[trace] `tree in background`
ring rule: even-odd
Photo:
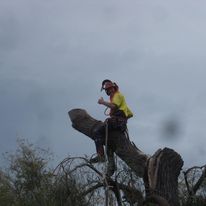
[[[49,162],[51,159],[51,153],[47,150],[35,147],[24,140],[18,140],[18,147],[15,154],[6,156],[9,163],[9,168],[3,172],[3,170],[0,174],[1,181],[0,184],[0,205],[9,206],[63,206],[68,206],[72,205],[71,202],[78,206],[82,206],[85,205],[83,196],[78,196],[80,195],[77,191],[79,190],[77,185],[72,177],[66,181],[62,185],[62,177],[59,172],[58,176],[53,174],[53,170],[49,166]]]
[[[10,180],[6,174],[4,172],[0,171],[0,205],[9,206],[14,205],[15,201],[15,194],[13,189],[12,184]]]

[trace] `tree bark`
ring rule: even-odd
[[[162,205],[166,205],[177,206],[179,205],[178,194],[178,177],[180,173],[183,163],[182,159],[179,154],[177,154],[174,150],[167,148],[163,148],[165,149],[160,149],[151,157],[150,158],[147,165],[147,173],[144,177],[145,188],[149,188],[146,192],[147,197],[148,197],[159,203],[162,202],[161,206]],[[166,201],[167,199],[167,204],[162,201],[160,197],[163,197]]]
[[[178,206],[178,178],[181,169],[183,165],[183,161],[180,155],[173,150],[168,148],[160,149],[151,157],[145,154],[137,148],[135,144],[128,139],[125,134],[119,131],[113,131],[108,133],[108,144],[114,145],[114,151],[120,159],[122,159],[133,171],[138,177],[142,177],[144,181],[146,192],[146,197],[149,201],[153,201],[161,206]],[[91,117],[85,110],[81,109],[74,109],[68,112],[73,128],[84,134],[93,140],[94,130],[99,125],[104,123]]]

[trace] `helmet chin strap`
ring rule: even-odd
[[[109,97],[111,93],[111,91],[107,90],[106,90],[106,93]]]

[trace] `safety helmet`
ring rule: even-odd
[[[116,89],[114,90],[118,90],[118,88],[117,84],[108,79],[105,79],[102,83],[101,91],[104,90],[108,90],[108,89],[113,87],[114,88]]]

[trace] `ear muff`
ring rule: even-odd
[[[117,92],[119,89],[119,87],[114,81],[113,85],[114,83],[114,87]]]

